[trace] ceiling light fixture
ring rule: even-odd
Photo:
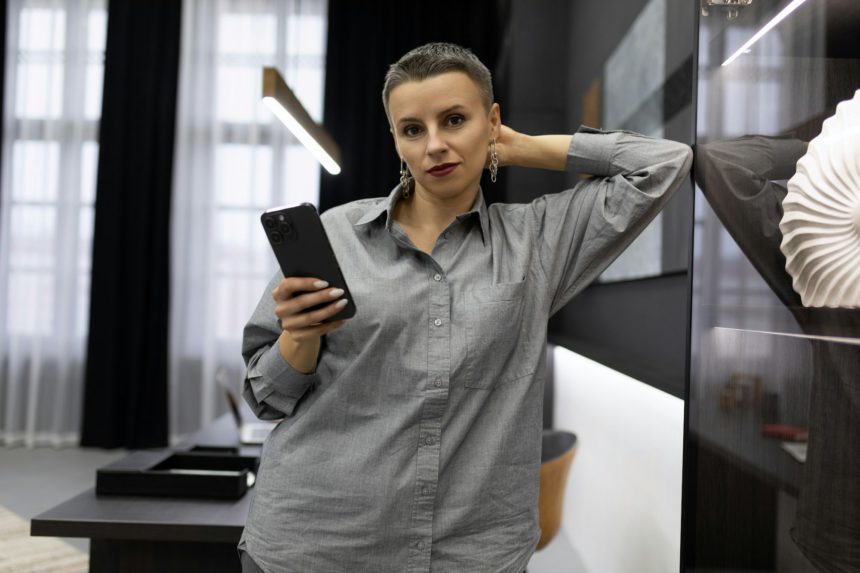
[[[275,67],[263,67],[263,101],[291,132],[313,155],[330,174],[336,175],[341,172],[340,162],[341,160],[340,149],[324,128],[313,120]]]
[[[781,11],[755,34],[725,61],[721,66],[727,66],[744,53],[756,42],[807,0],[793,0]]]

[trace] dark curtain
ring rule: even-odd
[[[336,176],[321,172],[320,211],[360,198],[386,196],[399,181],[399,163],[383,108],[381,97],[384,76],[389,66],[412,48],[431,41],[452,42],[471,49],[494,74],[494,88],[497,100],[502,99],[503,86],[498,83],[500,56],[509,2],[502,0],[411,2],[388,0],[373,2],[358,2],[347,0],[329,0],[329,10],[324,109],[324,125],[342,149],[342,173]]]
[[[167,372],[168,368],[169,221],[180,30],[181,2],[174,0],[110,0],[109,7],[93,250],[91,303],[81,446],[140,448],[166,446],[168,438]]]

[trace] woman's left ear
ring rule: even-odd
[[[493,139],[498,139],[500,136],[500,129],[501,125],[500,114],[500,107],[498,103],[493,103],[490,110],[489,119],[491,126],[491,135]]]

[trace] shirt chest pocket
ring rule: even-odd
[[[529,325],[526,315],[527,290],[525,281],[515,283],[503,283],[474,289],[466,293],[465,302],[467,362],[465,384],[466,388],[491,389],[495,386],[523,378],[533,373],[537,368],[536,351],[528,335]]]

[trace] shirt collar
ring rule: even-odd
[[[400,187],[399,183],[391,192],[385,201],[379,202],[369,207],[365,213],[352,225],[357,226],[365,225],[377,220],[384,214],[386,215],[385,225],[386,229],[390,230],[393,219],[391,215],[397,202],[401,197]],[[480,186],[475,200],[470,210],[464,213],[457,215],[457,219],[461,221],[476,216],[478,217],[482,236],[482,240],[485,245],[489,236],[488,221],[488,210]]]

